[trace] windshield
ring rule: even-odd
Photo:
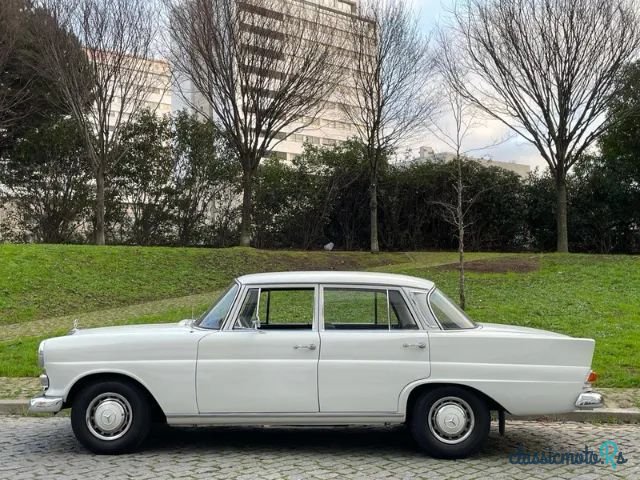
[[[214,304],[213,307],[201,316],[196,323],[196,326],[209,329],[220,329],[223,321],[226,317],[233,303],[233,301],[239,288],[239,284],[235,283],[230,286],[225,291]]]
[[[466,316],[466,314],[452,301],[443,293],[436,288],[429,297],[429,303],[434,314],[444,330],[448,330],[469,329],[476,328],[476,324]]]

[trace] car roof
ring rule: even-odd
[[[282,272],[262,273],[246,275],[237,278],[238,282],[245,285],[266,284],[313,284],[317,283],[332,284],[381,285],[425,289],[430,290],[435,285],[431,281],[411,276],[385,273],[371,272],[341,271],[296,271],[292,272]]]

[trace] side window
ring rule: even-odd
[[[411,315],[401,294],[396,290],[370,289],[338,288],[324,288],[324,329],[356,330],[360,329],[369,330],[418,329],[415,321]]]
[[[315,295],[313,288],[291,289],[265,288],[252,288],[247,292],[233,329],[257,328],[263,330],[311,330],[313,326],[314,299]]]

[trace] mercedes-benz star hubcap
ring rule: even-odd
[[[435,402],[429,410],[428,421],[428,425],[429,429],[434,436],[443,443],[454,444],[464,441],[472,432],[475,422],[473,412],[469,404],[460,398],[456,397],[445,397]]]
[[[130,429],[132,418],[132,411],[129,402],[120,394],[109,392],[100,395],[93,399],[87,410],[86,419],[87,426],[93,435],[103,440],[114,440],[123,436]]]

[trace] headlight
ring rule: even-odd
[[[38,364],[40,368],[44,368],[45,359],[44,356],[44,347],[45,341],[41,341],[39,345],[38,350]]]

